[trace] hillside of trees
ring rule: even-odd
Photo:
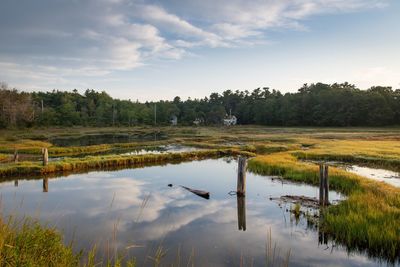
[[[87,89],[83,95],[76,90],[69,92],[54,90],[50,92],[23,92],[9,88],[4,82],[0,87],[0,128],[28,127],[39,126],[123,126],[146,125],[154,124],[154,108],[156,104],[158,125],[169,124],[171,116],[176,115],[180,125],[192,125],[195,119],[200,119],[206,125],[221,124],[224,117],[230,112],[238,118],[238,124],[252,124],[282,126],[377,126],[400,125],[400,89],[395,90],[390,87],[375,86],[367,90],[361,90],[348,83],[330,85],[321,83],[303,85],[296,93],[289,93],[283,94],[279,91],[266,88],[258,88],[252,91],[236,91],[226,90],[222,94],[214,93],[202,99],[190,99],[183,101],[177,96],[171,101],[147,102],[143,103],[114,99],[105,92],[98,92]]]

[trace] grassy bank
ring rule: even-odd
[[[25,218],[21,220],[17,220],[10,216],[7,221],[0,220],[0,266],[32,266],[55,267],[72,267],[77,266],[89,267],[102,266],[117,267],[122,266],[123,257],[115,259],[106,259],[102,260],[97,256],[96,247],[86,252],[74,252],[72,245],[64,245],[62,234],[54,228],[41,226],[37,221],[29,218]],[[135,266],[135,259],[125,259],[124,266]]]
[[[367,251],[370,256],[383,257],[392,261],[399,260],[400,250],[400,190],[384,183],[374,181],[334,168],[330,168],[330,187],[338,191],[345,193],[348,197],[346,200],[335,206],[331,206],[323,211],[324,220],[321,226],[324,230],[330,234],[333,239],[346,246],[350,250],[354,250]],[[279,175],[286,179],[298,182],[302,182],[315,185],[318,184],[318,172],[319,170],[317,165],[298,161],[295,156],[288,153],[277,153],[271,155],[263,156],[259,156],[249,161],[249,169],[254,172],[266,175]]]
[[[175,153],[157,154],[137,155],[133,156],[125,155],[126,156],[118,155],[92,156],[81,158],[66,158],[63,160],[54,162],[50,162],[47,166],[42,166],[41,162],[23,162],[0,165],[0,177],[7,177],[14,176],[47,174],[88,170],[95,170],[116,167],[129,167],[142,166],[146,164],[172,162],[177,162],[190,161],[200,159],[237,155],[242,154],[242,155],[253,156],[254,154],[248,152],[232,149],[216,149],[214,150],[204,150],[191,152]]]
[[[41,227],[38,223],[28,219],[24,219],[22,223],[18,223],[11,219],[7,222],[0,221],[0,266],[78,266],[80,261],[81,254],[75,254],[70,246],[64,246],[61,235],[54,229]]]
[[[400,142],[397,140],[386,140],[333,140],[325,141],[309,140],[309,142],[313,142],[313,146],[309,150],[296,152],[295,154],[297,158],[308,160],[314,160],[335,161],[351,163],[364,164],[377,167],[388,168],[396,170],[400,170]]]

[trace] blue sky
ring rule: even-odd
[[[348,81],[363,89],[376,85],[385,85],[400,89],[400,1],[390,0],[224,0],[160,1],[124,0],[1,0],[0,5],[0,80],[20,89],[26,90],[77,89],[81,92],[88,88],[106,91],[114,97],[137,100],[171,99],[175,96],[198,98],[228,89],[250,90],[266,86],[286,92],[295,92],[303,83],[322,82],[330,83]]]

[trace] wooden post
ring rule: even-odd
[[[320,177],[319,184],[319,202],[320,206],[324,205],[324,165],[321,163],[319,166],[319,179]]]
[[[48,164],[48,150],[47,148],[43,148],[42,150],[43,162],[43,166],[47,166]]]
[[[43,181],[43,192],[48,192],[48,178],[44,178]]]
[[[18,180],[14,180],[14,186],[17,187],[18,187]]]
[[[325,206],[329,205],[329,185],[328,170],[329,166],[324,164],[320,164],[319,167],[320,174],[319,193],[319,202],[320,206]]]
[[[329,189],[328,172],[328,165],[325,165],[324,168],[324,205],[328,206],[329,204]]]
[[[246,231],[246,209],[245,204],[246,206],[245,197],[246,196],[237,196],[237,206],[238,224],[238,229],[241,230]]]
[[[18,163],[19,157],[17,149],[16,150],[15,148],[14,153],[13,159],[14,163]]]
[[[243,196],[245,195],[246,187],[246,177],[247,159],[244,157],[239,157],[238,162],[238,168],[237,187],[237,195],[239,196]]]

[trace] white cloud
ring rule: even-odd
[[[195,47],[231,47],[266,44],[266,31],[278,28],[291,28],[297,30],[304,30],[303,20],[313,15],[331,13],[352,12],[367,8],[380,8],[386,6],[387,0],[259,0],[253,1],[237,0],[225,1],[203,0],[183,1],[175,5],[163,2],[148,4],[144,1],[122,0],[82,1],[78,0],[74,2],[62,1],[57,5],[49,4],[51,0],[42,0],[23,4],[11,2],[3,5],[0,20],[0,32],[2,39],[0,46],[0,79],[15,81],[22,72],[29,71],[25,79],[37,80],[48,77],[55,82],[80,81],[82,76],[102,76],[111,74],[115,71],[130,70],[146,64],[154,59],[180,59]],[[44,87],[50,84],[48,80],[41,83]],[[14,64],[8,69],[8,64]]]

